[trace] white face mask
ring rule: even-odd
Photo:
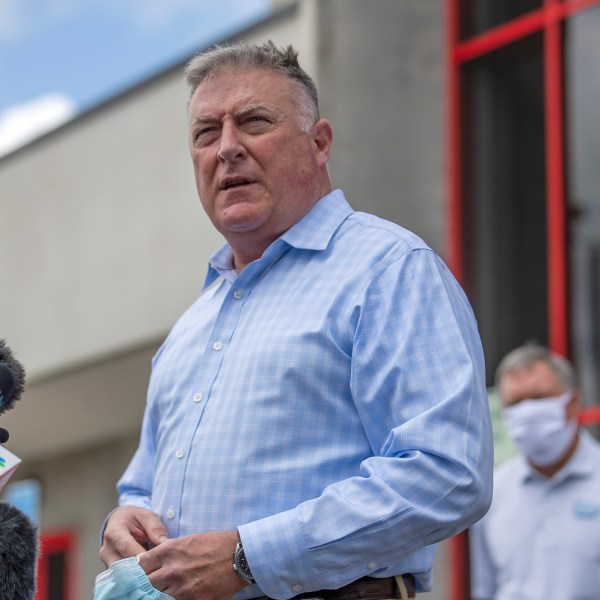
[[[502,413],[509,434],[515,443],[533,464],[543,467],[555,464],[564,456],[577,431],[577,418],[566,420],[566,406],[572,397],[572,392],[568,391],[561,396],[541,399],[525,400],[521,401],[516,404],[503,408]]]

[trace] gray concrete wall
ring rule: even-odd
[[[318,77],[321,95],[321,113],[334,124],[334,149],[330,166],[334,184],[344,189],[354,208],[374,213],[403,225],[419,234],[443,257],[446,252],[446,212],[444,192],[444,159],[445,145],[444,122],[444,30],[442,2],[437,0],[323,0],[319,5]]]

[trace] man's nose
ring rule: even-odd
[[[234,124],[226,123],[222,127],[220,142],[217,157],[224,162],[233,162],[242,158],[245,154],[245,148],[242,141],[240,132]]]

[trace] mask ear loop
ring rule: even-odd
[[[409,597],[407,589],[402,576],[401,575],[399,576],[395,576],[395,579],[399,588],[402,600],[409,600]]]

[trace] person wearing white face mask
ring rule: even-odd
[[[521,453],[497,467],[494,477],[494,494],[490,512],[470,529],[471,578],[471,599],[476,600],[597,600],[600,596],[600,444],[578,426],[578,413],[581,401],[572,364],[542,346],[526,345],[511,352],[501,362],[496,373],[496,382],[502,405],[502,414],[508,433]]]

